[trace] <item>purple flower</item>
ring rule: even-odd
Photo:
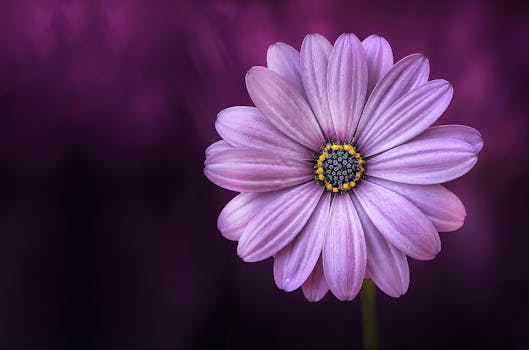
[[[462,226],[466,214],[464,206],[456,196],[440,184],[462,176],[474,166],[483,143],[480,133],[473,128],[457,125],[431,126],[449,106],[453,90],[446,80],[429,80],[429,61],[421,54],[412,54],[393,64],[392,48],[383,37],[372,35],[362,42],[353,34],[343,34],[332,44],[319,34],[304,37],[300,52],[281,42],[268,48],[267,67],[252,67],[246,75],[247,90],[256,107],[231,107],[219,112],[215,127],[222,139],[206,149],[205,174],[214,184],[240,193],[224,207],[218,219],[219,230],[226,238],[238,241],[238,254],[244,261],[253,262],[274,257],[274,276],[277,286],[288,292],[301,287],[308,301],[318,301],[330,290],[339,300],[351,300],[357,295],[365,277],[370,277],[388,296],[397,297],[406,292],[409,284],[408,256],[420,260],[433,259],[440,250],[439,232],[452,231]]]

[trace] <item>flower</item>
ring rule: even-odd
[[[217,185],[240,193],[228,203],[219,215],[218,226],[224,237],[238,241],[237,253],[246,262],[257,262],[274,256],[274,278],[278,287],[288,292],[301,287],[308,301],[318,301],[330,290],[339,300],[351,300],[358,294],[364,278],[370,277],[382,291],[395,298],[407,292],[409,281],[408,256],[420,260],[433,259],[440,251],[440,233],[461,228],[466,214],[464,206],[456,196],[440,184],[462,176],[474,166],[483,143],[480,133],[473,128],[457,125],[431,126],[449,106],[454,90],[446,80],[429,80],[429,62],[422,54],[412,54],[393,64],[393,52],[386,39],[373,34],[361,42],[354,34],[342,34],[333,45],[319,34],[310,34],[304,38],[300,52],[285,43],[275,43],[268,48],[267,67],[252,67],[246,75],[247,90],[256,107],[230,107],[220,112],[216,121],[216,129],[223,140],[214,143],[206,150],[205,175]]]

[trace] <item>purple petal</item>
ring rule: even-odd
[[[301,72],[304,90],[311,107],[322,128],[325,135],[330,138],[336,138],[329,108],[327,89],[327,70],[328,62],[332,49],[332,44],[322,36],[318,34],[308,34],[304,39],[301,48]]]
[[[338,139],[342,141],[349,141],[352,137],[363,109],[367,91],[368,74],[366,58],[362,45],[357,37],[353,34],[343,34],[337,39],[329,59],[327,75],[327,89],[331,114],[335,131]]]
[[[453,92],[452,86],[446,80],[435,80],[429,82],[422,86],[407,93],[398,100],[380,116],[376,123],[372,124],[370,130],[366,130],[365,137],[361,144],[362,151],[367,157],[384,151],[401,144],[420,134],[439,118],[442,113],[446,110],[452,98]]]
[[[409,284],[409,269],[406,256],[402,252],[391,245],[378,230],[375,226],[354,195],[351,195],[361,221],[365,235],[367,251],[367,271],[366,275],[370,277],[383,292],[393,297],[398,297],[402,295],[407,291]]]
[[[312,111],[302,95],[276,73],[263,67],[252,67],[246,75],[246,83],[249,94],[256,106],[275,127],[294,140],[313,150],[318,150],[324,141],[324,136]]]
[[[408,200],[402,196],[392,191],[365,180],[356,188],[357,198],[374,225],[387,241],[405,254],[419,260],[428,260],[433,259],[440,250],[440,241],[438,233],[429,219],[414,205]]]
[[[369,175],[394,181],[415,184],[436,184],[446,182],[462,176],[470,170],[477,161],[477,154],[474,146],[458,139],[440,138],[434,138],[429,137],[418,137],[414,140],[380,154],[369,160],[366,172]]]
[[[459,125],[443,125],[429,128],[422,133],[419,137],[422,139],[433,138],[438,138],[455,139],[463,141],[473,146],[476,154],[480,152],[483,146],[483,140],[480,133],[475,129],[467,126]]]
[[[316,263],[321,253],[324,238],[327,219],[329,214],[331,194],[326,191],[322,196],[310,219],[295,239],[275,256],[274,261],[274,278],[278,287],[288,292],[296,289],[302,285],[313,270]]]
[[[233,149],[233,147],[225,141],[224,140],[220,140],[215,142],[206,148],[205,152],[206,156],[206,158],[219,151],[220,151],[228,149]]]
[[[465,208],[463,204],[455,194],[441,185],[417,185],[400,183],[377,178],[370,176],[369,181],[389,189],[405,197],[421,210],[432,222],[439,232],[450,232],[458,229],[463,225],[466,214]]]
[[[371,35],[362,41],[362,45],[364,49],[368,67],[368,81],[367,96],[369,96],[375,86],[385,75],[389,71],[393,65],[393,55],[391,47],[388,41],[384,38],[378,35]]]
[[[366,104],[361,117],[355,137],[358,144],[361,145],[365,138],[365,134],[370,130],[380,117],[392,104],[409,91],[414,89],[426,83],[429,73],[429,65],[428,60],[422,55],[418,54],[414,54],[408,56],[397,62],[374,88]]]
[[[237,106],[225,109],[218,114],[215,126],[217,131],[221,137],[235,147],[246,148],[255,148],[290,154],[292,156],[302,159],[312,159],[312,151],[289,138],[274,127],[262,114],[256,107]]]
[[[276,191],[260,193],[241,193],[232,199],[223,209],[218,217],[217,226],[224,237],[231,240],[238,241],[244,229],[251,219],[262,210],[268,203],[289,189]]]
[[[322,186],[310,181],[309,183],[293,188],[279,196],[268,204],[261,212],[252,219],[246,227],[240,239],[237,250],[239,255],[244,261],[253,262],[266,259],[277,253],[292,241],[302,229],[309,219],[321,196],[322,191]]]
[[[366,247],[364,235],[360,221],[351,199],[349,195],[338,195],[333,198],[331,206],[331,211],[328,222],[325,240],[323,248],[323,261],[324,273],[328,284],[331,290],[336,297],[341,300],[352,300],[360,290],[365,272],[366,266]]]
[[[299,52],[291,46],[281,42],[277,42],[269,46],[267,53],[267,65],[269,69],[279,74],[284,79],[297,89],[299,93],[303,95],[303,89],[300,72],[300,59]]]
[[[321,255],[314,268],[314,269],[302,286],[302,290],[305,297],[309,302],[316,302],[322,299],[326,294],[329,290],[323,271],[323,266],[321,257]]]
[[[215,152],[206,158],[204,173],[214,183],[221,187],[231,190],[241,192],[265,192],[285,188],[305,182],[313,178],[313,170],[310,163],[276,154],[266,150],[234,148]]]

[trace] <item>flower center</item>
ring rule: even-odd
[[[326,189],[335,193],[341,193],[353,189],[364,178],[365,168],[365,161],[360,153],[356,149],[354,145],[346,143],[329,142],[321,147],[321,151],[314,161],[315,178],[317,182],[325,186]]]

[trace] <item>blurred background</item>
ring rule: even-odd
[[[333,42],[342,32],[354,32],[362,39],[375,32],[389,39],[397,60],[413,52],[425,53],[431,64],[431,78],[445,78],[454,85],[455,97],[439,123],[462,123],[480,129],[486,143],[476,167],[464,177],[447,185],[464,201],[468,214],[463,229],[442,235],[443,251],[431,262],[411,262],[411,283],[408,293],[396,300],[379,293],[378,302],[382,349],[526,349],[527,342],[529,281],[528,148],[529,2],[433,1],[131,1],[105,0],[81,1],[1,1],[0,9],[0,349],[354,349],[362,346],[359,298],[345,304],[328,295],[316,305],[306,302],[300,290],[288,294],[277,289],[273,281],[272,262],[244,263],[236,256],[236,244],[219,236],[215,221],[224,204],[235,195],[208,182],[202,172],[205,148],[219,138],[213,127],[217,112],[228,106],[251,104],[244,85],[245,72],[253,65],[265,65],[267,45],[281,40],[299,49],[305,33],[319,32]]]

